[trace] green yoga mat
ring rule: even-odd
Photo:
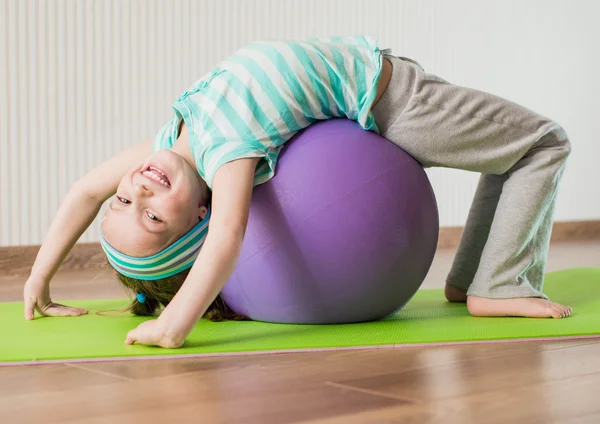
[[[45,317],[30,321],[23,320],[22,303],[0,303],[0,322],[3,330],[0,339],[0,365],[30,364],[51,361],[68,362],[106,360],[140,359],[157,356],[166,357],[236,354],[376,347],[394,347],[418,345],[556,338],[600,337],[600,268],[585,268],[555,272],[547,275],[545,290],[551,299],[574,307],[573,315],[567,319],[491,318],[470,317],[464,304],[452,304],[445,301],[442,290],[420,290],[404,309],[392,317],[381,321],[357,324],[331,325],[297,325],[254,322],[230,322],[214,323],[202,320],[194,329],[181,349],[170,349],[124,344],[125,334],[145,319],[129,315],[111,316],[96,315],[97,311],[118,310],[127,304],[126,300],[80,301],[68,303],[90,309],[90,314],[82,317],[52,318]]]

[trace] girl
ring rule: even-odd
[[[39,253],[24,290],[25,319],[33,319],[35,310],[44,315],[82,315],[88,311],[51,302],[48,284],[68,252],[95,217],[104,201],[114,195],[102,223],[102,246],[110,263],[126,286],[137,295],[131,306],[134,314],[151,315],[161,303],[165,307],[158,319],[147,321],[128,333],[125,342],[178,348],[199,319],[208,312],[213,319],[237,318],[217,296],[233,270],[244,238],[253,187],[273,178],[280,149],[294,134],[318,120],[340,117],[357,121],[365,130],[376,131],[409,153],[425,167],[442,166],[478,172],[482,174],[456,258],[444,289],[448,301],[465,301],[472,316],[568,317],[572,309],[549,301],[542,290],[557,187],[571,148],[565,132],[558,124],[527,109],[487,93],[454,85],[425,71],[418,63],[380,50],[374,37],[333,38],[303,41],[254,42],[235,53],[181,95],[173,105],[174,115],[152,140],[143,141],[97,167],[75,184],[63,203]]]

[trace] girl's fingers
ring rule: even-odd
[[[129,331],[126,337],[125,343],[130,345],[134,344],[137,340],[137,339],[135,335],[135,330],[130,330],[132,331]]]
[[[40,306],[36,298],[28,296],[24,298],[24,315],[26,320],[30,320],[34,319],[34,313],[36,309],[42,316],[78,316],[89,313],[87,309],[71,307],[64,305],[54,303],[50,303],[44,307]]]
[[[24,315],[26,320],[30,320],[34,319],[34,313],[36,304],[36,300],[34,298],[27,296],[29,297],[25,297],[24,302]]]
[[[77,313],[77,315],[87,314],[89,310],[82,308],[71,307],[69,306],[55,303],[51,303],[53,307],[57,307],[61,309],[65,309],[70,311],[71,312]]]
[[[86,309],[76,308],[58,304],[51,304],[44,310],[44,314],[48,316],[77,316],[89,313]]]

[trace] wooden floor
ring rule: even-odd
[[[469,345],[455,347],[419,348],[192,359],[0,368],[0,423],[166,423],[179,422],[218,423],[462,423],[600,423],[600,339],[586,341]],[[55,298],[105,298],[123,295],[109,272],[87,272],[60,273],[54,284]],[[548,271],[573,267],[600,265],[600,242],[558,244],[551,248]],[[450,250],[438,254],[424,287],[441,287],[454,254]],[[0,301],[19,300],[24,279],[0,277]]]

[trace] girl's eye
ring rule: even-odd
[[[150,212],[146,211],[146,213],[150,220],[157,222],[161,222],[160,219],[158,219],[155,215]]]
[[[131,202],[130,200],[117,196],[116,196],[119,201],[124,204],[130,204]]]

